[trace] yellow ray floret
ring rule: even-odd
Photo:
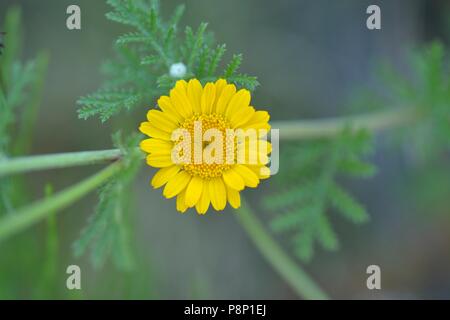
[[[261,180],[270,177],[270,171],[267,166],[272,145],[265,140],[270,126],[268,122],[270,117],[266,111],[259,111],[250,105],[251,95],[247,89],[237,90],[235,86],[221,79],[214,83],[210,82],[203,86],[196,78],[187,82],[183,80],[178,81],[168,96],[163,96],[158,99],[158,109],[152,109],[147,114],[147,121],[140,124],[139,131],[150,137],[140,142],[140,148],[148,154],[146,160],[148,165],[158,169],[151,182],[154,188],[164,187],[163,194],[166,198],[176,198],[176,207],[178,211],[183,212],[190,208],[195,208],[199,214],[205,214],[210,207],[218,211],[223,210],[228,202],[232,208],[240,208],[240,191],[247,187],[256,188]],[[181,129],[182,135],[174,134]]]

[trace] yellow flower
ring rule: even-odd
[[[234,208],[240,207],[240,192],[246,187],[256,188],[261,179],[269,178],[270,172],[267,164],[272,145],[266,140],[268,130],[270,130],[269,115],[266,111],[256,111],[250,104],[251,95],[249,91],[244,89],[237,91],[235,85],[229,84],[223,79],[208,83],[203,87],[196,78],[187,82],[183,80],[178,81],[168,96],[161,96],[158,101],[159,110],[152,109],[147,114],[147,122],[141,123],[139,130],[151,138],[141,141],[140,148],[148,154],[147,159],[148,165],[159,169],[150,183],[155,189],[164,186],[163,195],[167,198],[177,197],[176,206],[178,211],[183,212],[194,206],[199,214],[206,213],[210,205],[216,210],[223,210],[228,202]],[[255,144],[250,141],[253,136]]]

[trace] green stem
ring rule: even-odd
[[[65,208],[85,195],[99,187],[121,170],[122,166],[121,162],[116,162],[94,175],[56,194],[50,198],[45,198],[32,204],[25,208],[20,209],[13,214],[7,215],[0,219],[0,242],[12,235],[24,229],[45,218],[53,212],[61,212],[61,209]]]
[[[44,83],[49,60],[49,56],[48,53],[40,53],[36,59],[36,64],[35,71],[37,75],[31,93],[28,106],[22,112],[21,118],[19,122],[20,125],[18,129],[18,133],[15,139],[14,150],[13,154],[20,154],[27,153],[32,143],[32,135],[34,130],[35,124],[39,109],[42,100]]]
[[[74,166],[98,164],[118,160],[122,154],[119,149],[110,149],[112,150],[89,151],[54,154],[33,156],[19,157],[11,159],[0,160],[0,177],[5,175],[22,172],[26,172],[46,169],[55,168],[62,168]]]
[[[295,140],[324,138],[334,136],[340,132],[346,127],[350,127],[355,129],[364,128],[374,131],[410,124],[418,120],[421,115],[417,109],[409,108],[404,108],[356,116],[329,118],[331,119],[280,121],[275,121],[271,123],[273,128],[280,129],[280,140]],[[60,168],[83,165],[87,165],[114,161],[120,158],[122,154],[119,149],[77,152],[36,156],[21,157],[10,159],[0,160],[0,177],[6,175],[17,173],[24,172],[55,168]]]
[[[370,113],[361,115],[312,120],[303,120],[275,121],[271,122],[271,127],[280,129],[280,140],[301,140],[322,138],[331,137],[341,132],[343,128],[348,127],[355,129],[366,129],[372,131],[379,131],[390,128],[407,125],[415,122],[423,116],[418,108],[397,108],[390,110]]]
[[[299,295],[307,299],[321,300],[328,299],[328,297],[297,263],[295,263],[271,237],[262,224],[254,214],[241,196],[241,206],[236,215],[238,220],[253,242],[266,259],[273,267]]]

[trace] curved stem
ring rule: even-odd
[[[4,160],[0,160],[0,177],[7,174],[40,170],[52,168],[62,168],[74,166],[89,165],[114,161],[119,159],[123,153],[118,149],[112,149],[110,150],[88,151],[44,155],[20,157]]]
[[[312,120],[301,120],[275,121],[271,122],[271,127],[280,129],[280,139],[285,140],[299,140],[324,138],[333,136],[341,132],[343,128],[348,127],[355,129],[366,129],[372,131],[378,131],[386,129],[410,124],[420,119],[422,115],[419,109],[415,108],[397,108],[391,110],[370,113],[361,115]]]
[[[268,233],[262,224],[253,213],[250,208],[241,197],[242,204],[236,215],[238,220],[253,242],[268,261],[273,267],[299,295],[307,299],[328,299],[326,293],[320,289],[316,283],[302,270],[300,266],[291,259]]]
[[[10,236],[45,218],[47,216],[53,212],[62,212],[58,209],[63,209],[106,182],[110,178],[120,171],[122,167],[121,162],[116,162],[94,175],[56,194],[50,198],[46,198],[36,202],[23,209],[20,209],[13,214],[7,215],[0,219],[0,242]]]

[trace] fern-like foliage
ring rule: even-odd
[[[374,175],[375,167],[362,158],[372,151],[372,142],[370,134],[366,131],[362,130],[355,132],[345,130],[335,138],[317,141],[292,144],[284,147],[281,156],[281,165],[279,174],[274,177],[273,183],[277,184],[277,189],[282,190],[266,197],[263,202],[264,207],[273,213],[271,219],[271,226],[274,231],[291,235],[294,251],[301,260],[308,261],[313,256],[315,243],[319,243],[324,248],[328,250],[334,250],[338,248],[338,239],[330,223],[329,214],[337,212],[353,223],[362,223],[368,220],[368,214],[364,208],[338,181],[339,176],[368,177]]]
[[[47,58],[45,54],[40,54],[36,59],[26,62],[20,61],[20,34],[21,12],[17,7],[7,11],[4,28],[6,32],[3,41],[4,49],[0,58],[0,159],[15,154],[23,153],[30,141],[36,113],[39,106],[43,80],[46,72]],[[0,212],[10,212],[17,206],[21,188],[17,184],[18,179],[4,177],[0,179]]]
[[[450,148],[450,65],[442,43],[435,42],[412,57],[412,63],[414,76],[412,80],[409,80],[405,77],[398,83],[406,89],[401,97],[402,99],[418,106],[425,115],[424,120],[414,128],[414,143],[429,157],[438,156],[441,152]]]
[[[407,127],[400,131],[400,140],[413,147],[418,156],[429,161],[435,159],[450,147],[450,66],[448,58],[445,53],[445,49],[442,43],[436,41],[416,51],[406,59],[407,65],[403,66],[402,71],[396,66],[391,63],[384,62],[379,69],[380,90],[372,90],[370,94],[363,94],[357,102],[362,106],[372,105],[374,109],[380,110],[388,106],[393,106],[416,109],[420,116],[420,123]]]
[[[85,119],[95,116],[99,117],[103,122],[122,111],[131,109],[142,104],[148,105],[154,103],[155,97],[168,93],[178,79],[170,74],[170,67],[176,63],[182,63],[188,68],[183,78],[187,79],[195,77],[202,82],[213,81],[222,77],[238,86],[254,90],[258,84],[256,78],[239,72],[239,68],[242,62],[242,55],[234,55],[223,71],[219,71],[227,47],[223,44],[216,44],[211,33],[207,32],[207,24],[203,23],[195,30],[188,26],[184,31],[184,35],[180,35],[179,23],[184,11],[184,5],[178,6],[167,21],[162,18],[158,0],[107,0],[114,10],[106,15],[108,19],[131,27],[133,31],[120,36],[116,41],[117,58],[104,64],[103,70],[108,79],[99,91],[79,99],[78,104],[82,106],[78,111],[80,118]]]
[[[273,181],[279,181],[279,187],[281,191],[267,197],[263,205],[274,214],[271,219],[271,227],[278,232],[291,235],[295,252],[303,260],[308,261],[313,255],[315,242],[319,243],[325,249],[334,250],[338,248],[338,238],[331,226],[329,214],[336,212],[354,223],[367,222],[368,216],[363,206],[338,182],[338,178],[343,176],[360,177],[370,177],[375,171],[375,167],[362,159],[372,150],[370,135],[364,131],[352,132],[346,129],[341,135],[332,139],[310,142],[305,142],[285,147],[281,155],[281,168],[280,173]],[[373,90],[363,95],[356,101],[366,109],[379,110],[388,107],[410,108],[417,111],[419,121],[415,124],[404,128],[401,132],[409,146],[416,145],[416,149],[429,159],[436,158],[450,147],[450,73],[448,61],[442,44],[435,42],[413,55],[410,61],[408,74],[403,74],[389,64],[384,64],[381,70],[381,88],[378,92]]]
[[[91,252],[91,261],[94,267],[100,267],[111,253],[115,265],[122,270],[130,270],[133,266],[133,259],[129,245],[130,239],[127,222],[130,204],[130,195],[132,194],[129,190],[131,184],[142,163],[142,157],[140,151],[135,147],[140,139],[139,135],[134,135],[126,139],[122,139],[122,134],[119,132],[112,136],[116,146],[122,150],[123,156],[123,169],[119,174],[115,176],[100,189],[99,194],[99,201],[95,213],[90,217],[87,225],[82,232],[79,239],[73,245],[74,252],[76,256],[82,256],[90,246]]]

